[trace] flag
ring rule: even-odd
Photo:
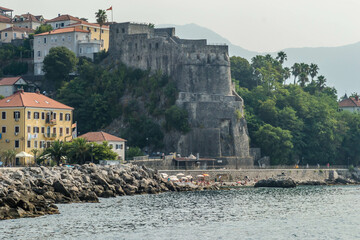
[[[72,128],[76,128],[77,127],[77,123],[73,123],[72,126]]]
[[[106,11],[112,10],[112,5],[110,8],[106,9]]]

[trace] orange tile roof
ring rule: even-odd
[[[101,131],[99,132],[89,132],[80,136],[79,137],[79,138],[83,138],[90,142],[95,142],[112,141],[117,141],[122,142],[126,141],[126,140],[115,136]]]
[[[357,99],[353,97],[352,97],[345,99],[340,102],[339,103],[339,107],[360,107],[360,100],[358,97]]]
[[[91,32],[87,30],[83,30],[75,27],[66,27],[68,28],[64,28],[56,29],[51,31],[38,34],[34,35],[37,36],[49,35],[58,34],[72,32],[82,32],[87,33]]]
[[[32,33],[36,32],[32,29],[26,28],[22,28],[14,26],[12,27],[11,27],[1,30],[0,32],[6,32],[10,31],[15,32],[23,32]]]
[[[17,76],[19,77],[12,77],[4,78],[0,79],[0,86],[10,86],[15,84],[21,77],[22,76]]]
[[[0,16],[0,22],[5,23],[11,23],[11,18],[1,15]]]
[[[69,26],[85,25],[97,27],[100,27],[100,25],[96,23],[91,23],[81,20],[79,22],[70,24]],[[102,28],[105,29],[109,29],[109,26],[103,25],[102,24]]]
[[[59,16],[50,20],[47,20],[47,23],[51,22],[66,21],[70,20],[77,21],[81,21],[80,19],[69,15],[63,15]]]
[[[38,108],[57,109],[64,109],[73,110],[73,108],[54,100],[46,96],[39,93],[36,93],[24,92],[20,90],[12,95],[1,100],[0,101],[0,108],[13,107],[34,107]]]

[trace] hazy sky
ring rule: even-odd
[[[121,22],[129,21],[142,22],[149,22],[157,24],[176,24],[181,25],[189,23],[194,23],[215,31],[235,44],[250,50],[261,51],[275,51],[290,47],[304,47],[337,46],[353,43],[360,41],[360,33],[358,26],[360,22],[360,0],[354,0],[218,0],[183,0],[177,1],[167,0],[61,0],[1,0],[0,6],[13,9],[15,14],[30,13],[43,16],[48,19],[56,17],[58,13],[87,18],[94,22],[94,13],[99,9],[106,9],[112,5],[114,12],[114,21]],[[110,19],[111,13],[107,12]]]

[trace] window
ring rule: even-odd
[[[69,135],[70,131],[70,130],[67,126],[66,131],[66,135]]]
[[[45,127],[41,127],[41,133],[45,133]]]
[[[27,119],[31,119],[31,111],[28,111],[27,114]]]
[[[33,127],[33,133],[39,133],[39,127]]]
[[[39,119],[39,112],[34,112],[34,119]]]
[[[62,36],[62,41],[65,41],[65,36]]]
[[[27,148],[31,148],[31,140],[28,140],[27,143]]]
[[[41,119],[44,120],[45,120],[45,113],[43,111],[41,114]]]
[[[82,48],[80,47],[79,52],[81,55],[82,52]]]
[[[61,23],[61,27],[64,27],[64,23]]]
[[[5,120],[6,118],[6,112],[2,112],[2,119]]]
[[[94,32],[97,32],[97,29],[95,27]]]
[[[68,36],[68,41],[71,41],[71,36]]]
[[[38,51],[37,54],[38,57],[41,57],[41,51]]]
[[[122,33],[125,33],[125,29],[123,27],[122,29]]]
[[[38,148],[38,141],[35,140],[34,143],[34,148]]]
[[[63,136],[63,128],[61,126],[59,129],[59,135],[62,136]]]
[[[5,38],[6,38],[8,34],[6,32],[5,34]]]
[[[123,149],[123,144],[120,144],[120,149]]]
[[[17,35],[18,34],[14,33],[14,37],[16,40]]]
[[[65,121],[70,121],[70,114],[65,114]]]
[[[60,113],[59,116],[59,120],[62,121],[63,121],[63,113]]]
[[[17,120],[20,118],[20,112],[18,111],[14,111],[14,119]]]
[[[44,41],[45,44],[47,41],[46,37],[45,36],[43,41]]]
[[[101,30],[101,33],[104,33],[104,30]]]
[[[56,22],[56,28],[58,28],[58,24]]]
[[[51,142],[47,141],[46,144],[46,148],[52,147],[51,146]]]
[[[89,26],[88,28],[87,26],[87,30],[90,30]]]
[[[45,141],[43,140],[41,141],[40,142],[40,148],[44,148],[45,146]]]
[[[6,133],[6,127],[4,126],[2,126],[2,133]]]
[[[53,119],[56,120],[56,113],[53,113]]]
[[[31,126],[27,126],[27,132],[30,133],[31,133]]]
[[[53,134],[56,134],[56,127],[54,127],[53,130]]]
[[[14,146],[15,148],[19,148],[19,140],[15,140],[14,143],[15,143]]]
[[[15,126],[15,133],[19,133],[20,131],[20,130],[19,126]]]

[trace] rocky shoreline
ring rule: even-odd
[[[62,203],[99,202],[99,197],[105,198],[128,195],[143,194],[155,194],[170,191],[195,191],[207,189],[219,189],[214,185],[205,186],[189,185],[178,185],[161,178],[157,171],[142,166],[132,165],[133,164],[118,166],[102,166],[91,164],[85,164],[72,167],[55,167],[49,168],[41,166],[42,167],[14,169],[2,169],[0,172],[0,220],[21,218],[26,217],[36,217],[48,214],[59,214],[58,208],[55,204]]]

